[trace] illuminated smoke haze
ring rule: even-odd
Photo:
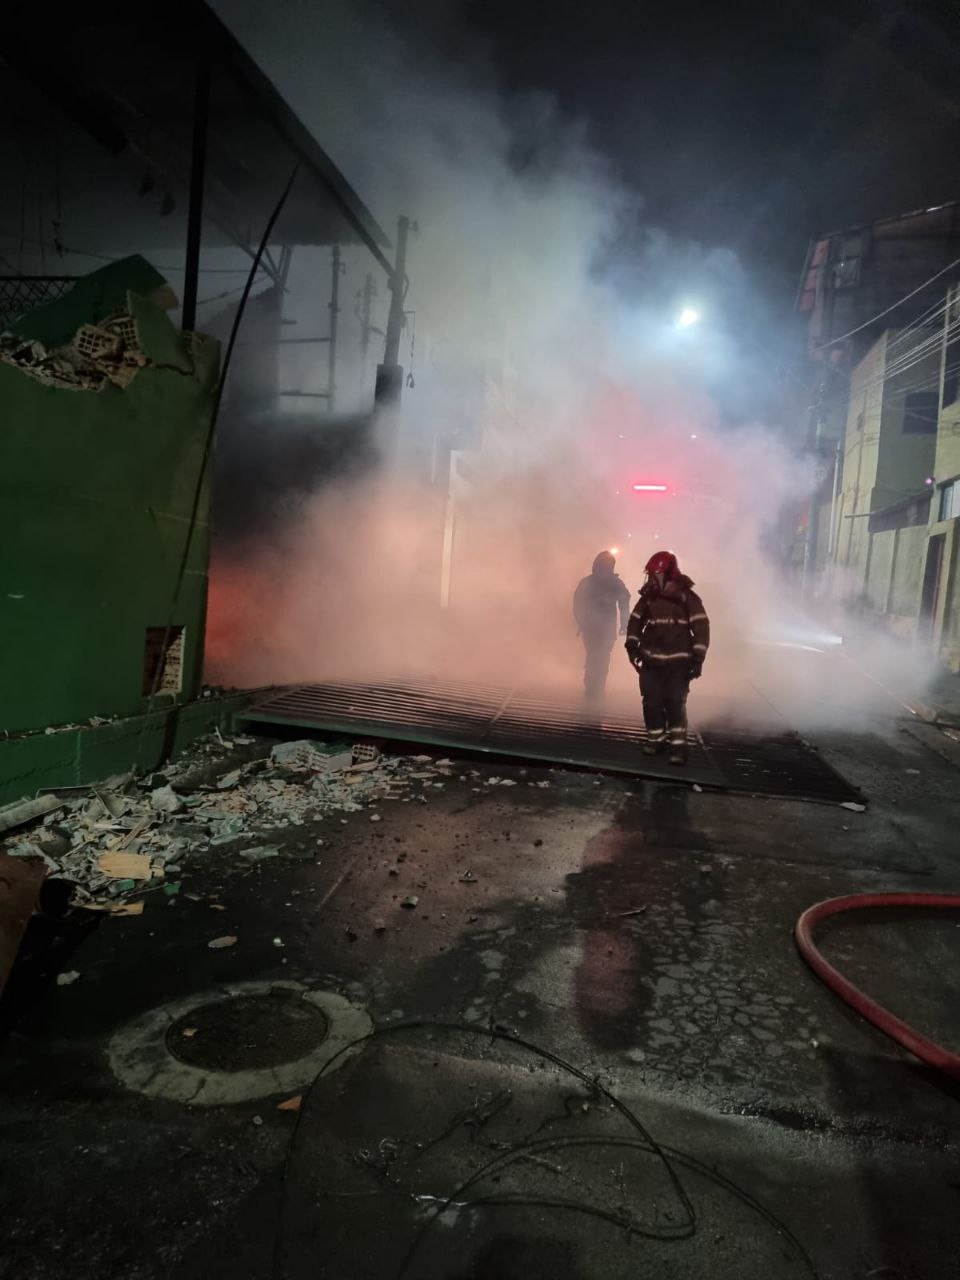
[[[579,690],[581,655],[571,616],[571,593],[600,548],[618,546],[618,571],[635,595],[647,556],[669,546],[702,593],[713,623],[713,648],[697,695],[711,716],[774,701],[797,721],[830,723],[871,708],[848,699],[841,669],[825,678],[808,649],[829,646],[832,629],[804,622],[791,585],[766,554],[784,510],[807,493],[813,466],[789,451],[783,431],[765,422],[723,425],[715,389],[745,376],[735,343],[710,316],[685,330],[675,324],[689,281],[743,284],[731,253],[675,244],[664,230],[649,228],[623,256],[624,229],[643,222],[638,199],[621,190],[572,125],[544,98],[507,101],[491,85],[479,61],[452,68],[415,57],[372,11],[323,5],[322,18],[306,4],[282,5],[284,19],[225,0],[220,9],[388,229],[401,211],[419,224],[410,248],[408,309],[415,314],[414,388],[405,390],[396,448],[388,423],[380,461],[345,480],[323,475],[282,498],[268,527],[214,541],[207,676],[215,682],[245,685],[423,675]],[[457,430],[483,448],[462,454],[469,481],[458,481],[448,607],[441,608],[446,466],[442,440]],[[618,647],[613,660],[611,699],[636,699],[634,675]],[[359,288],[370,262],[359,249],[347,252],[346,297]],[[667,493],[635,495],[633,482],[666,483]],[[622,281],[655,280],[650,299]],[[400,358],[410,364],[411,317]],[[294,276],[291,308],[305,306]],[[380,279],[380,324],[385,317],[386,282]],[[892,663],[874,639],[875,659]]]

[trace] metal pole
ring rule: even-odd
[[[390,279],[391,303],[388,319],[383,364],[387,366],[397,366],[399,357],[399,345],[404,322],[403,306],[406,289],[406,259],[407,245],[410,223],[406,216],[401,216],[398,220],[398,241],[395,267]]]
[[[404,301],[407,283],[406,270],[406,258],[410,219],[402,215],[398,220],[398,235],[396,261],[389,282],[391,300],[385,339],[384,358],[377,371],[375,401],[379,406],[396,405],[400,402],[403,377],[403,371],[399,364],[399,346],[404,323]]]
[[[361,325],[361,341],[362,369],[365,374],[367,360],[371,337],[371,326],[372,304],[374,293],[374,284],[372,276],[369,272],[366,276],[362,298]]]
[[[190,331],[195,330],[198,295],[199,267],[202,233],[204,191],[209,117],[211,72],[208,40],[203,36],[199,45],[195,87],[187,232],[184,291],[182,303],[182,329]]]
[[[331,261],[332,278],[331,283],[331,299],[329,304],[330,318],[328,358],[328,411],[333,414],[335,406],[336,382],[336,355],[339,306],[339,283],[343,268],[341,260],[341,251],[339,245],[333,245]]]
[[[836,526],[837,504],[839,488],[842,455],[841,450],[841,440],[838,439],[835,452],[833,486],[830,511],[830,528],[828,534],[828,559],[833,560],[837,542],[836,535],[837,531]]]

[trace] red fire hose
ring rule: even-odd
[[[845,977],[825,959],[813,941],[813,930],[822,920],[852,910],[871,908],[960,908],[960,895],[928,893],[874,893],[843,896],[823,901],[809,908],[800,916],[795,927],[795,939],[802,957],[820,979],[858,1013],[922,1061],[960,1079],[960,1057],[929,1040],[868,996]]]

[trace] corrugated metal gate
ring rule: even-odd
[[[254,724],[284,726],[400,740],[568,765],[597,768],[651,778],[681,780],[761,795],[839,802],[861,800],[860,793],[826,763],[820,755],[796,734],[765,730],[707,730],[689,735],[689,762],[683,769],[668,765],[664,757],[645,757],[640,749],[646,735],[640,718],[614,711],[591,714],[552,695],[497,686],[435,681],[398,683],[305,685],[280,691],[245,711],[243,719]]]

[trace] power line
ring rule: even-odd
[[[897,334],[888,345],[892,348],[897,346],[906,341],[918,331],[933,324],[947,309],[950,294],[945,294],[943,299],[933,305]]]
[[[960,334],[960,318],[947,326],[946,330],[939,330],[926,339],[885,366],[882,372],[864,382],[850,388],[840,395],[814,403],[810,407],[816,409],[830,408],[850,402],[852,396],[867,392],[907,372],[915,366],[933,358],[944,339],[948,341]]]

